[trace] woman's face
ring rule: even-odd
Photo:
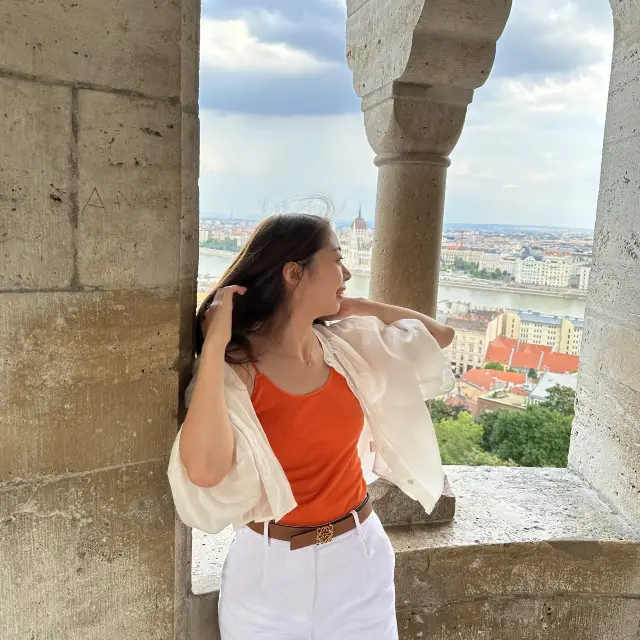
[[[314,319],[333,315],[338,312],[345,294],[345,284],[351,278],[351,274],[342,262],[342,254],[336,233],[330,232],[322,248],[314,256],[309,266],[304,272],[302,279],[294,292],[294,304],[304,307]]]

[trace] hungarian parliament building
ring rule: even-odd
[[[360,208],[358,216],[352,223],[349,229],[339,233],[339,237],[342,249],[343,260],[346,267],[351,271],[365,273],[370,272],[371,266],[371,258],[373,243],[373,230],[368,229],[366,222],[363,217]]]

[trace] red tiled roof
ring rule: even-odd
[[[508,365],[512,350],[518,346],[512,360],[510,367],[524,369],[548,370],[554,373],[566,373],[578,370],[580,357],[572,355],[553,352],[550,346],[542,345],[536,345],[528,343],[520,343],[516,340],[500,337],[489,344],[485,358],[485,362],[497,362],[504,365]]]
[[[514,385],[523,385],[526,381],[526,374],[483,369],[471,369],[461,377],[461,381],[471,384],[486,391],[491,390],[498,381]]]

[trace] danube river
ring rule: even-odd
[[[467,302],[477,306],[496,308],[528,309],[547,314],[567,316],[584,318],[585,299],[553,297],[513,291],[476,289],[460,285],[440,282],[438,293],[438,300]],[[232,255],[212,255],[201,251],[199,255],[199,275],[219,278],[232,261]],[[369,289],[369,275],[355,274],[347,286],[347,294],[356,297],[367,297]]]

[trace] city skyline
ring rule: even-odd
[[[476,230],[485,229],[528,229],[542,231],[547,230],[551,232],[556,231],[566,231],[587,232],[593,235],[594,227],[575,227],[555,225],[518,224],[478,222],[469,223],[445,220],[444,225],[444,229],[472,229]],[[217,220],[250,222],[259,221],[267,217],[260,215],[238,215],[232,212],[218,212],[216,213],[200,213],[200,220],[214,221]],[[350,212],[343,212],[341,216],[334,219],[344,226],[348,226],[357,215]],[[368,226],[373,227],[375,221],[372,213],[370,218],[363,214],[363,216]]]

